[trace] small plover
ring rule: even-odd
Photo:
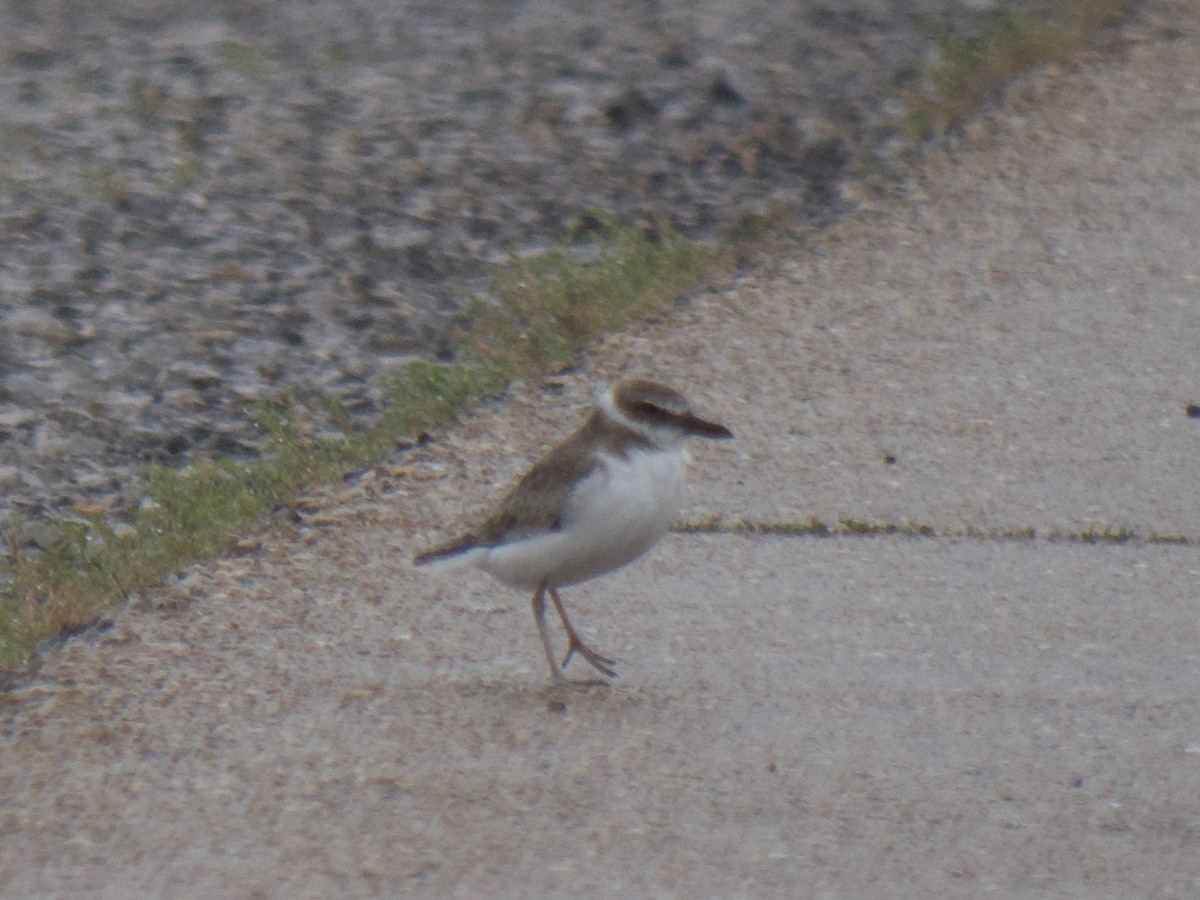
[[[554,682],[566,682],[562,670],[576,652],[602,674],[615,678],[614,661],[586,645],[572,626],[557,590],[622,567],[648,551],[665,533],[682,508],[687,455],[684,443],[687,438],[731,439],[730,429],[692,414],[684,397],[668,387],[647,380],[627,380],[598,393],[597,409],[577,431],[538,461],[504,498],[489,519],[450,542],[416,555],[416,564],[474,564],[508,586],[533,591],[532,607]],[[550,595],[569,641],[561,666],[557,661],[545,619],[546,594]]]

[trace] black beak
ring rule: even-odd
[[[678,423],[685,433],[694,436],[712,439],[733,439],[733,433],[723,425],[701,419],[688,412],[678,417]]]

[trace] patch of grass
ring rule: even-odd
[[[775,521],[750,520],[742,517],[724,517],[717,513],[697,519],[673,522],[672,530],[678,533],[699,534],[755,534],[828,536],[834,533],[826,524],[815,518],[810,518],[807,522],[783,520]]]
[[[41,642],[55,635],[69,634],[90,623],[112,602],[156,584],[165,575],[191,562],[225,552],[248,527],[276,508],[292,503],[307,487],[334,480],[379,459],[423,429],[439,423],[504,383],[482,370],[415,363],[392,381],[392,402],[376,424],[353,435],[305,440],[295,426],[295,410],[286,402],[263,404],[258,423],[271,438],[265,455],[248,463],[202,460],[181,471],[153,464],[144,468],[145,495],[131,522],[118,530],[99,518],[54,523],[64,538],[49,550],[32,554],[14,549],[0,572],[10,587],[0,598],[0,673],[20,664]]]
[[[470,352],[482,362],[497,365],[515,376],[541,371],[575,354],[598,335],[613,330],[633,317],[660,312],[722,263],[722,251],[687,240],[664,228],[646,233],[598,215],[588,215],[558,247],[532,257],[515,257],[496,271],[497,302],[478,302],[471,313],[471,332],[466,336]]]
[[[1014,12],[1002,6],[988,14],[980,32],[965,38],[953,38],[941,23],[925,22],[925,28],[937,45],[939,60],[923,69],[929,87],[924,96],[911,104],[908,116],[908,130],[913,137],[920,139],[941,135],[958,126],[979,107],[986,97],[1015,76],[1039,64],[1050,62],[1066,63],[1102,28],[1115,23],[1129,11],[1133,0],[1062,0],[1047,4],[1040,16]]]
[[[477,305],[478,325],[470,330],[467,365],[410,364],[386,383],[388,403],[376,422],[357,430],[333,401],[324,401],[327,420],[343,430],[340,435],[305,438],[296,422],[307,413],[286,400],[260,405],[257,425],[270,437],[265,454],[251,462],[200,461],[182,470],[150,465],[144,471],[145,497],[130,522],[115,526],[98,517],[54,523],[61,538],[48,550],[30,552],[18,546],[19,522],[1,529],[11,548],[0,556],[0,675],[18,668],[46,639],[75,633],[95,621],[109,604],[157,584],[164,576],[191,563],[227,551],[245,531],[272,511],[293,503],[306,488],[333,481],[380,460],[398,446],[503,389],[513,378],[533,375],[566,360],[593,339],[633,317],[659,311],[702,280],[722,260],[719,253],[668,233],[647,236],[611,222],[600,222],[586,235],[543,256],[517,260],[496,270],[497,300]]]
[[[899,523],[891,522],[870,522],[849,518],[840,519],[841,533],[855,535],[896,535],[928,537],[936,536],[936,531],[930,526],[910,520],[906,520]]]
[[[968,526],[960,531],[960,537],[979,540],[1016,541],[1028,542],[1038,539],[1037,530],[1031,526],[1018,526],[990,529],[981,529],[974,526]]]
[[[712,514],[697,519],[679,520],[673,523],[671,530],[680,533],[698,534],[719,533],[728,533],[734,530],[732,522],[727,520],[719,514]]]
[[[1106,524],[1100,527],[1091,527],[1078,531],[1055,532],[1048,536],[1053,539],[1084,543],[1125,543],[1136,540],[1143,540],[1151,536],[1142,536],[1136,528],[1130,526]]]

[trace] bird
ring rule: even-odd
[[[532,591],[532,608],[554,684],[608,685],[601,679],[569,680],[562,672],[576,653],[602,675],[615,679],[615,661],[587,645],[572,625],[558,590],[607,573],[642,557],[666,532],[681,510],[684,494],[687,438],[730,439],[734,434],[725,426],[696,416],[681,393],[654,381],[634,378],[598,388],[594,412],[574,433],[546,453],[509,491],[485,520],[448,542],[416,554],[414,563],[436,569],[472,564],[509,587]],[[557,660],[546,619],[546,595],[554,605],[566,635],[567,649],[560,665]]]

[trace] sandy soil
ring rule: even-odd
[[[312,500],[232,557],[189,571],[169,590],[115,613],[109,627],[50,652],[36,677],[4,698],[0,714],[0,892],[6,896],[169,897],[1191,897],[1200,895],[1200,484],[1194,476],[1198,423],[1184,412],[1200,390],[1200,86],[1200,18],[1193,3],[1150,2],[1125,30],[1126,52],[1071,72],[1039,73],[893,196],[846,221],[802,256],[607,341],[572,374],[524,386],[407,455]],[[629,371],[667,378],[737,433],[734,444],[698,448],[689,515],[716,512],[762,519],[914,519],[941,529],[1098,529],[1120,523],[1181,541],[1089,542],[1045,538],[672,536],[644,563],[564,594],[577,623],[622,672],[614,687],[585,694],[549,690],[527,599],[474,576],[439,583],[411,569],[410,553],[445,534],[576,422],[596,381]]]

